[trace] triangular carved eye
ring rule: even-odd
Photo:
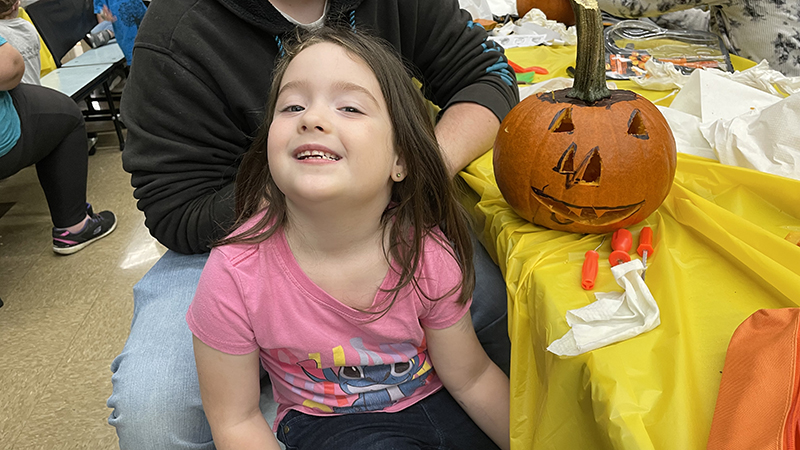
[[[576,168],[575,163],[575,158],[577,149],[577,145],[573,142],[564,152],[553,170],[565,176],[565,188],[569,189],[574,186],[579,185],[599,186],[602,169],[602,159],[599,151],[599,147],[594,147],[580,163]]]
[[[590,186],[599,186],[602,170],[602,159],[599,151],[599,147],[594,147],[580,163],[576,168],[575,165],[575,157],[577,149],[577,145],[573,142],[562,155],[557,165],[552,169],[560,173],[565,176],[565,188],[568,189],[577,185]]]
[[[602,169],[602,161],[599,150],[599,147],[594,147],[581,163],[576,172],[574,182],[576,184],[599,186]]]
[[[572,132],[574,129],[574,125],[572,121],[572,108],[568,107],[561,110],[557,113],[550,125],[548,129],[552,132],[560,133],[565,132]]]
[[[577,149],[577,145],[573,142],[568,148],[562,155],[557,164],[553,169],[555,171],[562,174],[574,174],[574,164],[575,154]]]
[[[640,139],[649,139],[649,136],[644,124],[641,112],[637,109],[632,112],[632,113],[628,123],[628,134]]]

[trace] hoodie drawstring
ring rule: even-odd
[[[283,44],[281,38],[277,35],[275,35],[274,38],[277,44],[279,52],[279,56],[281,56],[281,57],[285,56],[285,52]]]
[[[349,16],[349,23],[351,28],[354,33],[356,33],[355,14],[355,9],[354,9],[350,11]]]

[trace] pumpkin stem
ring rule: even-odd
[[[573,88],[568,92],[567,97],[578,99],[588,103],[612,96],[606,85],[605,54],[603,39],[603,29],[601,13],[596,0],[570,0],[575,15],[578,39],[576,65]]]

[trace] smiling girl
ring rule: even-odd
[[[475,282],[471,246],[465,216],[457,201],[424,100],[401,61],[387,46],[363,34],[324,28],[302,37],[276,68],[266,124],[243,160],[237,180],[237,230],[212,250],[186,318],[192,331],[204,409],[218,449],[279,448],[259,409],[259,361],[269,374],[279,408],[274,430],[288,449],[351,448],[433,448],[474,449],[509,448],[509,388],[507,376],[489,359],[475,336],[468,308]]]

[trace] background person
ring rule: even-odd
[[[94,13],[98,15],[98,26],[93,29],[87,40],[93,48],[104,44],[111,38],[116,38],[118,44],[122,50],[128,65],[132,65],[132,55],[134,43],[139,27],[147,9],[141,0],[94,0]],[[103,28],[103,22],[110,22],[113,33],[108,33],[107,26]]]
[[[34,26],[29,22],[19,17],[19,12],[20,0],[0,0],[0,33],[8,42],[13,47],[21,54],[24,62],[25,69],[21,83],[40,85],[40,74],[41,68],[39,36]]]
[[[111,233],[116,227],[116,216],[108,210],[95,214],[86,200],[88,157],[85,126],[82,113],[72,99],[56,91],[41,86],[19,83],[25,69],[22,56],[0,34],[0,96],[0,179],[8,178],[24,168],[35,164],[38,178],[45,194],[53,223],[53,252],[65,255],[74,253]]]

